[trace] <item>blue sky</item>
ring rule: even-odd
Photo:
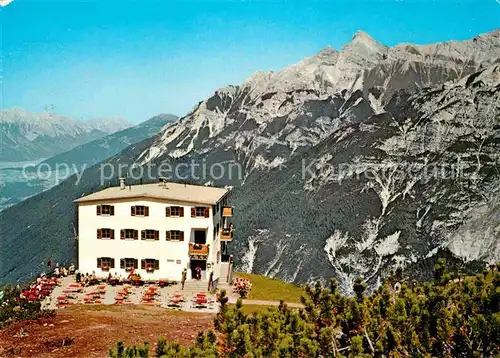
[[[239,84],[257,70],[277,70],[314,54],[328,45],[338,49],[351,39],[356,30],[361,29],[388,46],[401,42],[428,43],[453,39],[462,40],[500,27],[500,0],[450,1],[381,1],[190,1],[51,1],[16,0],[1,10],[3,85],[2,108],[21,107],[38,113],[53,104],[56,112],[85,119],[107,116],[120,116],[135,122],[141,122],[159,113],[183,115],[218,88],[230,84]]]

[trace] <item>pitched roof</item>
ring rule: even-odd
[[[102,190],[82,197],[74,201],[78,203],[93,201],[111,201],[117,199],[146,198],[180,201],[207,204],[215,204],[230,191],[224,188],[173,183],[168,182],[164,184],[160,183],[127,186],[123,190],[119,186],[106,188]]]

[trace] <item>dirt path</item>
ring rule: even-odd
[[[254,305],[275,306],[279,306],[280,302],[276,301],[255,300],[248,299],[244,299],[243,301],[243,305]],[[304,306],[300,303],[289,302],[285,302],[288,307],[295,308],[303,308]],[[236,303],[238,298],[236,297],[230,296],[228,302],[232,304]]]

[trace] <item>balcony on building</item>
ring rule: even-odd
[[[223,207],[222,208],[222,217],[232,217],[233,215],[233,208],[229,206],[225,206]]]
[[[233,233],[234,229],[232,225],[228,226],[230,227],[224,228],[224,227],[220,229],[220,233],[219,233],[221,242],[222,241],[231,241],[233,238]]]
[[[196,243],[189,243],[189,254],[191,255],[195,255],[208,256],[209,252],[209,245]]]

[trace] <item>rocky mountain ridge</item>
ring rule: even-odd
[[[0,133],[2,161],[11,162],[34,160],[49,157],[67,150],[79,145],[132,126],[132,124],[120,118],[106,118],[83,121],[49,112],[33,113],[18,108],[0,111]]]
[[[151,137],[158,133],[165,124],[177,120],[176,116],[169,114],[161,114],[137,125],[113,133],[76,147],[47,159],[35,165],[28,166],[23,169],[22,165],[16,168],[0,168],[0,211],[19,202],[50,188],[74,173],[83,171],[104,160],[117,154],[127,147]]]

